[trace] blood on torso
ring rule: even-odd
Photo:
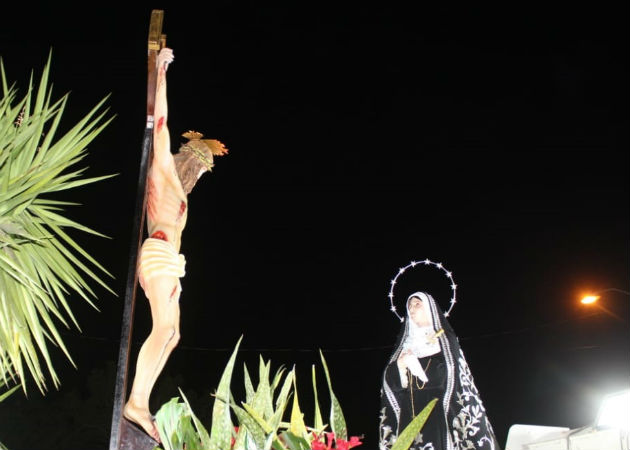
[[[179,251],[181,240],[181,234],[185,226],[187,217],[187,198],[175,170],[174,160],[171,155],[170,161],[163,165],[153,166],[149,169],[147,181],[147,224],[149,236],[164,240],[172,243],[177,251]]]

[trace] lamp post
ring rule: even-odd
[[[608,292],[615,292],[623,294],[630,296],[630,292],[618,288],[614,288],[610,287],[587,295],[585,295],[581,298],[580,303],[586,305],[592,305],[597,307],[609,315],[623,322],[628,322],[626,320],[614,313],[602,305],[596,303],[600,298],[600,294]]]
[[[615,288],[607,288],[588,295],[583,296],[580,302],[583,304],[591,304],[596,302],[600,298],[600,294],[607,292],[611,292],[612,291],[625,294],[630,296],[630,292],[621,289]]]

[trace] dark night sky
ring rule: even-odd
[[[388,310],[389,279],[411,260],[429,258],[446,264],[458,284],[459,302],[450,316],[502,446],[513,423],[579,427],[592,422],[601,395],[630,384],[630,298],[613,293],[602,300],[619,318],[578,308],[575,303],[582,290],[614,287],[629,291],[628,6],[568,4],[564,7],[430,6],[419,8],[300,2],[250,3],[219,1],[192,6],[181,2],[113,6],[79,10],[57,4],[3,6],[0,51],[8,77],[24,90],[30,68],[39,73],[51,46],[54,94],[72,93],[64,121],[68,127],[106,95],[115,120],[90,146],[88,175],[120,174],[72,195],[84,204],[69,211],[73,218],[113,238],[76,237],[116,277],[110,283],[118,299],[97,287],[99,313],[76,300],[74,306],[84,333],[69,329],[64,333],[79,370],[56,354],[63,385],[43,399],[33,386],[28,402],[18,395],[0,406],[0,440],[12,448],[106,448],[109,437],[114,380],[144,120],[146,92],[146,38],[151,9],[165,10],[164,32],[176,58],[169,70],[169,127],[176,147],[181,132],[192,128],[225,142],[231,154],[216,161],[215,171],[201,180],[189,198],[190,213],[181,248],[188,262],[182,297],[182,339],[154,390],[153,410],[182,388],[204,418],[225,361],[239,336],[245,335],[239,360],[254,368],[260,353],[275,366],[295,364],[309,422],[310,364],[319,364],[317,350],[323,348],[351,434],[365,434],[365,449],[376,447],[380,377],[400,326]],[[140,293],[134,332],[134,353],[150,329],[149,309]],[[427,274],[407,281],[440,297],[448,295],[444,279]],[[238,370],[233,383],[236,396],[243,382]]]

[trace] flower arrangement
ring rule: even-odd
[[[312,369],[314,401],[314,424],[307,427],[299,404],[295,370],[278,369],[272,377],[269,363],[260,358],[258,384],[255,388],[246,366],[244,371],[245,399],[240,405],[236,404],[230,391],[230,385],[237,352],[242,338],[238,342],[224,370],[214,397],[210,433],[195,415],[184,393],[180,390],[181,398],[175,397],[161,407],[155,417],[162,447],[155,447],[161,450],[346,450],[362,445],[360,436],[348,436],[346,424],[340,404],[333,391],[327,364],[320,350],[320,355],[326,378],[331,402],[329,424],[324,423],[319,406],[314,365]],[[231,421],[234,416],[236,424]]]
[[[281,367],[271,378],[270,363],[260,358],[257,387],[253,382],[245,365],[244,370],[245,401],[237,405],[230,391],[230,386],[237,353],[242,337],[238,341],[224,370],[214,397],[210,433],[196,416],[180,388],[181,400],[177,396],[161,406],[155,417],[162,445],[153,450],[348,450],[362,445],[360,436],[348,436],[346,422],[339,402],[333,391],[328,366],[320,350],[320,355],[326,379],[331,404],[328,424],[324,423],[319,406],[315,367],[312,367],[312,380],[314,399],[314,422],[312,426],[306,426],[299,404],[295,369],[288,371]],[[434,399],[417,415],[398,437],[390,450],[407,450],[423,426],[438,400]],[[288,413],[288,420],[283,420]],[[236,425],[232,420],[234,416]]]

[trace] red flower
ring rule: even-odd
[[[330,432],[325,433],[325,434],[327,438],[327,443],[328,449],[332,449],[332,444],[334,438],[335,440],[335,436],[334,433]]]
[[[324,443],[318,440],[313,440],[311,443],[311,450],[330,450]]]
[[[311,450],[331,450],[330,445],[330,441],[328,446],[325,444],[320,440],[320,436],[318,435],[314,432],[312,432],[313,438],[311,442]]]
[[[362,444],[359,437],[355,436],[352,436],[349,441],[340,438],[336,440],[334,433],[328,432],[330,433],[324,433],[328,442],[325,444],[321,441],[319,436],[314,433],[313,434],[314,439],[311,443],[311,450],[349,450]],[[333,447],[332,445],[334,440],[335,446]]]
[[[232,435],[231,440],[230,448],[233,448],[235,443],[235,437],[233,436]],[[239,429],[239,427],[238,426],[234,426],[235,433],[238,433]]]

